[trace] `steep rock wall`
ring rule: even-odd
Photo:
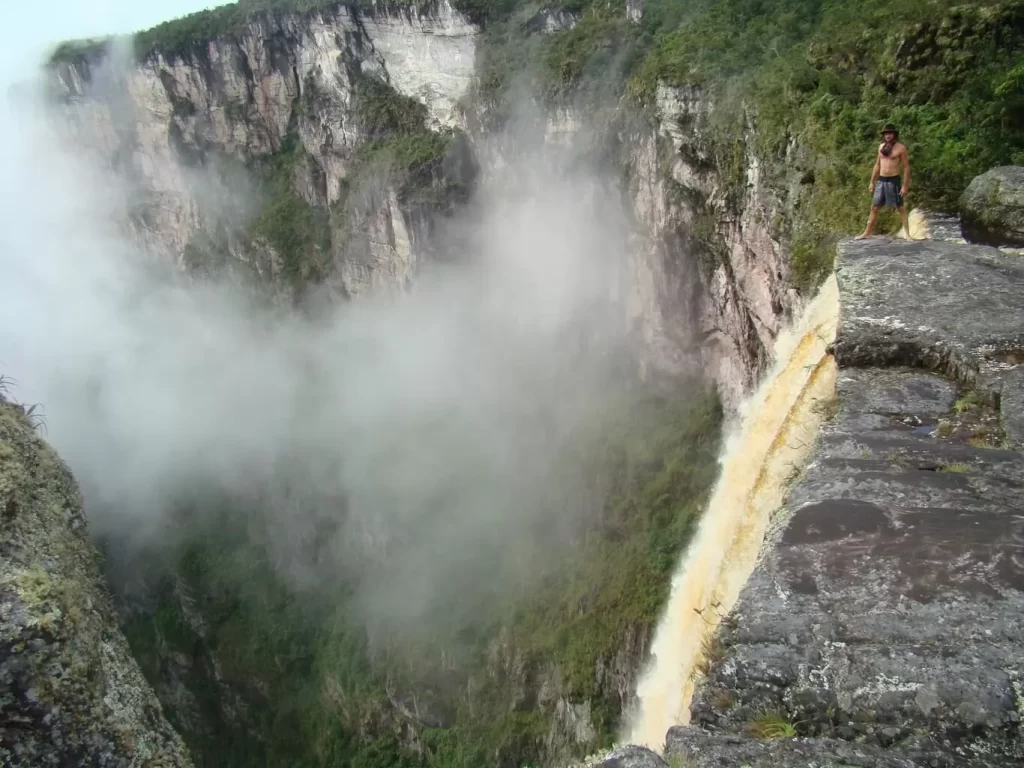
[[[485,173],[504,159],[490,151],[487,123],[471,100],[480,30],[443,2],[419,13],[396,9],[369,15],[343,5],[307,14],[266,14],[253,17],[243,29],[185,50],[151,53],[137,65],[113,66],[117,59],[96,56],[54,65],[55,84],[67,103],[75,140],[85,139],[132,184],[133,230],[139,239],[191,264],[189,249],[214,234],[228,259],[273,282],[293,273],[320,275],[336,295],[346,297],[407,287],[438,248],[433,233],[439,213],[459,203],[479,168]],[[644,374],[678,374],[700,366],[718,384],[727,408],[735,407],[761,371],[782,319],[797,298],[787,287],[787,258],[772,226],[787,198],[752,150],[752,125],[742,124],[726,169],[709,136],[715,106],[699,89],[659,87],[651,115],[618,137],[629,181],[625,196],[636,221],[628,261],[626,321],[632,329]],[[296,270],[267,237],[239,235],[238,220],[257,214],[241,209],[237,164],[279,157],[283,151],[293,158],[285,172],[295,193],[313,209],[329,212],[324,243],[310,246],[322,268]],[[419,131],[469,131],[469,142],[457,141],[419,184],[430,187],[432,202],[411,202],[404,174],[366,172],[365,157],[382,139],[372,104],[360,103],[360,86],[369,78],[425,109]],[[573,146],[595,132],[593,115],[568,107],[548,116],[545,142]],[[630,111],[624,103],[610,111]]]
[[[657,89],[655,130],[633,140],[630,152],[632,206],[642,234],[632,257],[637,275],[633,285],[637,321],[655,366],[671,369],[699,357],[706,372],[717,383],[727,408],[734,409],[758,378],[769,358],[774,340],[799,297],[787,284],[788,258],[771,224],[793,203],[779,180],[770,177],[753,148],[754,127],[745,121],[731,141],[739,147],[733,156],[734,168],[724,168],[710,137],[715,106],[701,88],[661,86]]]
[[[244,177],[227,159],[243,163],[281,153],[293,134],[301,148],[302,161],[290,168],[292,187],[311,206],[327,209],[343,199],[359,145],[375,138],[375,115],[361,115],[355,103],[361,80],[368,79],[427,108],[423,129],[452,129],[460,124],[459,101],[468,89],[474,66],[476,28],[444,2],[421,14],[398,10],[369,16],[344,5],[306,14],[265,13],[252,17],[242,29],[181,50],[155,51],[136,64],[117,51],[53,65],[55,88],[71,108],[67,110],[73,140],[90,146],[134,187],[129,194],[137,199],[134,230],[141,240],[181,260],[197,233],[213,233],[245,216],[231,205],[232,192],[245,196]],[[367,199],[350,218],[334,226],[332,254],[341,292],[349,295],[392,285],[402,286],[413,277],[427,224],[397,204],[398,190],[386,181],[362,192]],[[232,254],[272,280],[281,274],[280,254],[264,241],[263,248],[234,244]],[[342,248],[341,230],[365,232],[370,246],[352,257]]]
[[[30,415],[0,397],[0,763],[11,768],[75,765],[188,767],[192,764],[183,742],[163,716],[162,708],[130,652],[102,578],[98,553],[88,538],[81,497],[67,467],[35,431]]]

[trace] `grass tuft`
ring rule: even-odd
[[[692,674],[693,678],[707,677],[718,663],[725,657],[726,649],[717,632],[711,630],[702,638],[700,659],[693,669]]]
[[[760,739],[770,739],[793,738],[797,736],[795,725],[782,714],[774,710],[756,715],[748,724],[748,729],[751,736]]]
[[[950,463],[948,464],[944,464],[939,467],[940,471],[954,473],[969,473],[972,469],[970,465],[963,463]]]

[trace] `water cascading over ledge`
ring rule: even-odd
[[[826,349],[836,335],[839,308],[837,283],[834,275],[829,278],[792,327],[781,334],[775,346],[775,362],[761,384],[742,407],[733,433],[726,443],[721,462],[721,474],[695,539],[684,556],[672,584],[668,605],[654,637],[651,663],[638,684],[639,707],[625,740],[660,751],[670,726],[689,723],[689,706],[704,654],[718,624],[733,606],[756,563],[772,514],[781,504],[788,482],[803,466],[824,416],[821,404],[833,396],[836,378],[836,364]]]
[[[691,699],[664,737],[664,760],[641,746],[624,746],[594,765],[661,768],[674,763],[699,768],[842,765],[912,768],[968,765],[979,768],[1024,764],[1021,717],[1024,621],[1024,509],[1020,492],[1024,478],[1024,357],[1024,267],[1017,254],[950,241],[933,231],[929,240],[913,243],[883,237],[839,244],[835,272],[840,316],[831,350],[839,372],[806,468],[786,492],[786,519],[773,522],[750,576],[697,666],[699,674],[693,685],[678,669],[668,669],[681,693],[664,680],[655,688],[673,708]],[[645,712],[655,746],[660,739],[651,723],[668,709],[656,710],[648,697]],[[692,554],[679,582],[694,583]]]

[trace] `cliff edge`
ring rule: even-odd
[[[160,704],[139,669],[120,630],[101,572],[98,553],[88,538],[80,493],[66,465],[35,431],[25,410],[0,398],[0,764],[11,768],[84,765],[122,768],[132,766],[190,767],[192,763],[181,739],[165,719]]]
[[[831,420],[824,426],[811,462],[793,486],[758,566],[733,613],[725,620],[691,709],[692,725],[670,730],[665,751],[701,767],[737,765],[1007,766],[1024,760],[1019,722],[1024,704],[1024,622],[1024,520],[1021,397],[1024,380],[1024,262],[993,248],[932,241],[910,243],[884,238],[841,244],[837,261],[841,321],[833,350],[840,372]]]

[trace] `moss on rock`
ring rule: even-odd
[[[13,768],[74,765],[191,767],[192,763],[183,743],[162,715],[161,707],[130,653],[102,581],[99,556],[88,538],[80,493],[66,465],[37,434],[24,409],[0,398],[0,682],[0,763]]]

